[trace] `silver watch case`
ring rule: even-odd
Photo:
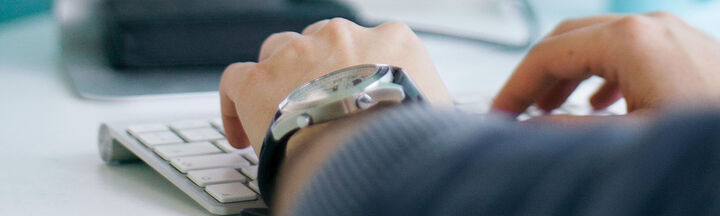
[[[406,96],[402,85],[393,83],[395,73],[403,73],[407,78],[407,74],[400,68],[382,64],[365,64],[351,67],[339,70],[309,82],[294,91],[279,104],[280,115],[272,124],[270,129],[274,139],[279,140],[284,136],[292,131],[306,127],[310,125],[317,124],[346,116],[372,107],[381,102],[402,102]],[[288,99],[296,92],[314,82],[325,78],[333,74],[352,70],[361,71],[375,68],[377,71],[371,77],[351,88],[336,92],[326,97],[316,100],[291,103]]]

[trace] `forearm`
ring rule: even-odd
[[[287,153],[285,161],[282,166],[279,174],[277,187],[274,196],[276,205],[273,210],[275,215],[288,215],[287,212],[293,205],[298,195],[304,188],[311,179],[336,150],[349,138],[353,136],[359,127],[382,111],[393,107],[393,105],[382,105],[367,111],[336,120],[306,128],[301,130],[297,133],[289,140]]]

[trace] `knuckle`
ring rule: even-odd
[[[664,41],[668,35],[669,29],[667,25],[656,18],[644,15],[632,15],[621,19],[612,25],[611,30],[605,36],[607,41],[614,41],[613,45],[614,49],[623,50],[635,56],[641,56],[649,49],[654,49],[664,44]]]
[[[650,33],[657,29],[657,23],[649,17],[641,15],[632,15],[623,18],[619,20],[613,25],[613,29],[618,32],[624,35],[642,35]]]
[[[311,31],[315,31],[319,28],[325,25],[329,20],[328,19],[325,19],[318,21],[307,26],[303,29],[302,34],[307,34]]]
[[[263,45],[267,45],[269,43],[275,43],[285,38],[290,38],[294,37],[297,33],[293,32],[285,31],[287,32],[280,32],[274,33],[267,37],[264,42]]]
[[[305,54],[309,52],[311,48],[311,44],[308,40],[301,38],[296,38],[287,42],[284,47],[280,48],[274,55],[282,59],[289,59],[296,58]]]
[[[342,18],[333,18],[326,23],[317,33],[317,37],[321,38],[324,43],[328,43],[337,48],[345,47],[352,43],[353,38],[355,33],[357,33],[357,25],[350,21]]]
[[[296,53],[306,53],[311,49],[311,45],[309,41],[302,38],[297,38],[289,41],[286,46],[284,50],[290,50]]]
[[[322,29],[321,31],[328,32],[326,33],[336,34],[345,32],[355,24],[348,20],[343,18],[332,18],[334,19],[329,20]]]
[[[268,41],[273,41],[275,39],[283,37],[288,34],[290,33],[288,32],[275,32],[277,33],[273,33],[265,39],[265,43],[270,42]]]
[[[241,63],[234,63],[227,66],[223,73],[222,72],[220,83],[220,88],[221,90],[227,88],[227,86],[231,84],[229,83],[233,83],[237,82],[242,79],[247,72],[252,69],[252,63],[248,63],[245,62]]]
[[[227,76],[231,76],[231,74],[238,71],[242,71],[246,69],[248,67],[247,63],[233,63],[226,67],[226,68],[223,73],[222,78],[224,78]]]
[[[261,52],[267,52],[271,51],[280,44],[289,39],[291,39],[298,33],[292,32],[277,32],[279,33],[274,33],[269,36],[265,39],[261,45],[261,49],[260,47]]]

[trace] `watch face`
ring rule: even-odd
[[[380,65],[362,65],[337,71],[314,80],[302,86],[291,93],[281,105],[281,110],[284,105],[291,104],[307,103],[316,101],[320,101],[340,92],[350,89],[369,81],[374,81],[378,79],[388,71],[388,67]]]

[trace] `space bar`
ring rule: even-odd
[[[223,168],[227,167],[232,168],[239,168],[250,165],[248,161],[238,154],[234,153],[228,153],[224,154],[219,154],[205,155],[175,158],[171,160],[171,164],[177,169],[183,173],[185,173],[190,170],[204,169],[215,168]]]

